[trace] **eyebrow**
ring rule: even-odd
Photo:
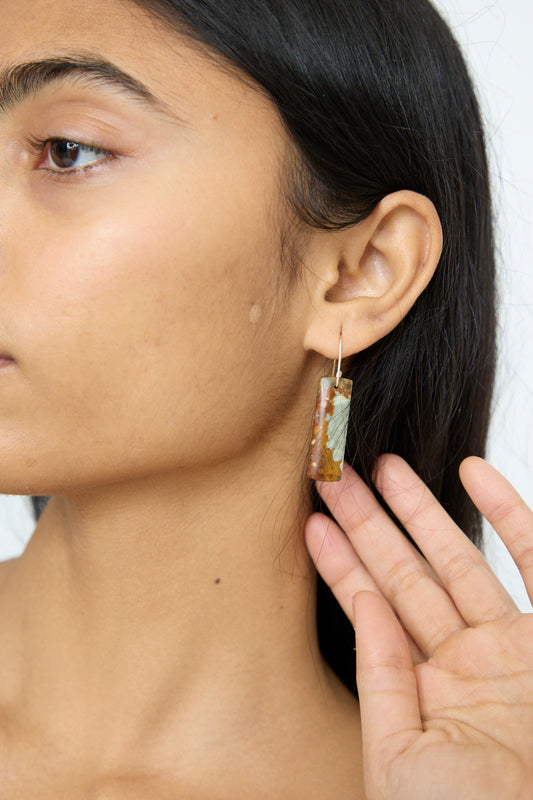
[[[169,110],[165,103],[155,97],[146,86],[110,62],[96,56],[84,53],[43,59],[13,64],[0,71],[0,112],[4,113],[35,95],[47,86],[68,78],[82,79],[84,83],[91,83],[116,88],[136,99],[159,110]]]

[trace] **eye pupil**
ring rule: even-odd
[[[80,146],[78,143],[66,141],[54,141],[50,147],[50,155],[52,159],[57,167],[70,168],[75,164],[79,156]]]

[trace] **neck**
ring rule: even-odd
[[[173,744],[183,735],[187,740],[209,720],[210,737],[228,737],[228,726],[246,737],[259,721],[285,714],[319,714],[317,698],[332,692],[332,680],[319,655],[316,636],[314,571],[303,546],[302,523],[310,508],[300,487],[300,475],[287,465],[249,457],[218,467],[170,474],[52,499],[22,557],[14,562],[0,596],[9,607],[10,627],[2,638],[20,664],[7,681],[4,697],[38,727],[46,720],[47,730],[38,734],[54,740],[75,728],[81,747],[101,763],[104,757],[114,763],[147,756],[151,747],[160,755],[161,716],[173,731]],[[278,477],[297,474],[292,483]]]

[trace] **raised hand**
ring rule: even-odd
[[[425,555],[427,562],[396,527],[358,476],[347,466],[339,484],[317,483],[317,488],[340,525],[317,513],[309,518],[306,528],[306,544],[318,570],[355,626],[357,647],[357,680],[362,718],[366,800],[533,800],[533,615],[521,614],[476,547],[461,532],[415,473],[397,456],[382,456],[376,471],[376,487]],[[518,566],[529,594],[533,598],[533,515],[509,483],[483,459],[469,458],[461,466],[461,479],[472,500],[501,537]]]

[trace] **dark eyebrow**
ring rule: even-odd
[[[156,98],[141,82],[124,72],[112,63],[90,54],[73,55],[54,57],[10,65],[0,72],[0,111],[4,113],[14,106],[19,104],[54,82],[70,77],[82,79],[85,83],[90,82],[119,89],[137,99],[159,110],[168,110],[165,104]]]

